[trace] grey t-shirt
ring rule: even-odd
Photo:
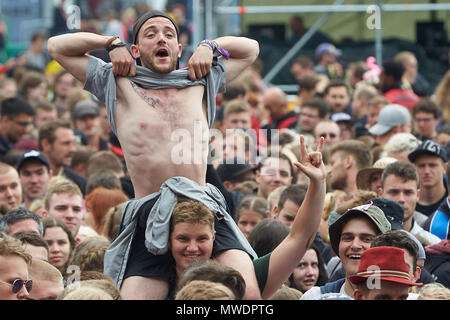
[[[188,73],[187,69],[181,69],[173,71],[167,74],[161,74],[153,72],[151,70],[141,66],[136,66],[136,76],[128,78],[134,83],[144,88],[158,89],[171,88],[177,88],[179,89],[200,84],[206,86],[207,98],[208,124],[211,129],[214,121],[216,110],[215,100],[217,93],[225,91],[225,67],[221,59],[214,57],[213,64],[209,73],[203,78],[192,82],[188,77]],[[105,103],[107,110],[107,115],[113,132],[117,135],[114,114],[115,116],[117,98],[116,95],[116,85],[111,63],[107,63],[96,57],[90,56],[86,72],[86,81],[83,88],[95,95],[101,102]]]

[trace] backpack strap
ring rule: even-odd
[[[438,237],[443,240],[447,239],[448,232],[449,226],[450,216],[443,212],[444,211],[437,210],[432,219],[430,226],[430,232]]]
[[[328,283],[320,287],[321,293],[321,294],[330,293],[339,293],[340,289],[344,283],[345,282],[345,278],[343,278],[336,281]]]

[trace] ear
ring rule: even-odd
[[[346,169],[350,169],[352,166],[354,162],[354,161],[353,157],[349,155],[349,157],[348,155],[345,159],[345,167]]]
[[[418,266],[417,266],[415,271],[413,275],[413,279],[411,279],[415,282],[418,281],[419,277],[420,279],[421,272],[421,268]]]
[[[233,191],[232,190],[234,186],[234,184],[232,182],[228,181],[224,181],[223,184],[225,188],[229,191]]]
[[[215,230],[213,233],[212,240],[214,241],[215,240],[216,232]]]
[[[271,214],[271,218],[276,219],[277,219],[279,213],[279,209],[278,205],[275,205],[272,210]]]
[[[140,58],[140,53],[137,45],[133,44],[130,47],[131,55],[136,59]]]
[[[46,152],[50,149],[50,144],[46,138],[42,139],[41,142],[42,149],[41,151],[45,153]]]
[[[182,49],[183,47],[181,43],[179,43],[178,46],[179,51],[178,56],[178,58],[181,58],[182,53]]]
[[[377,192],[377,196],[380,197],[382,197],[383,193],[383,189],[382,188],[378,188]]]
[[[5,116],[1,117],[0,123],[2,123],[2,124],[7,122],[9,120],[8,117],[9,116],[3,115]]]
[[[359,289],[355,289],[353,293],[354,299],[357,300],[365,300],[363,299],[363,295],[362,293]]]
[[[255,170],[255,179],[258,184],[261,182],[259,180],[260,176],[260,170]]]

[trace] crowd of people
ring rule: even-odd
[[[122,300],[450,300],[450,180],[450,71],[446,72],[434,89],[418,72],[418,61],[412,52],[400,52],[377,66],[371,57],[363,57],[345,67],[338,62],[344,53],[329,42],[318,45],[315,58],[301,55],[291,62],[291,71],[300,88],[295,98],[263,81],[258,41],[241,36],[227,36],[202,41],[188,57],[183,51],[183,19],[171,12],[128,8],[126,34],[120,27],[113,32],[86,30],[51,36],[36,31],[27,52],[6,65],[0,81],[0,299]]]

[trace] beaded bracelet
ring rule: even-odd
[[[228,51],[223,48],[219,47],[218,44],[214,41],[208,39],[204,39],[206,40],[201,41],[199,45],[207,46],[210,47],[213,52],[213,53],[217,51],[224,59],[229,59],[230,57],[230,55]]]

